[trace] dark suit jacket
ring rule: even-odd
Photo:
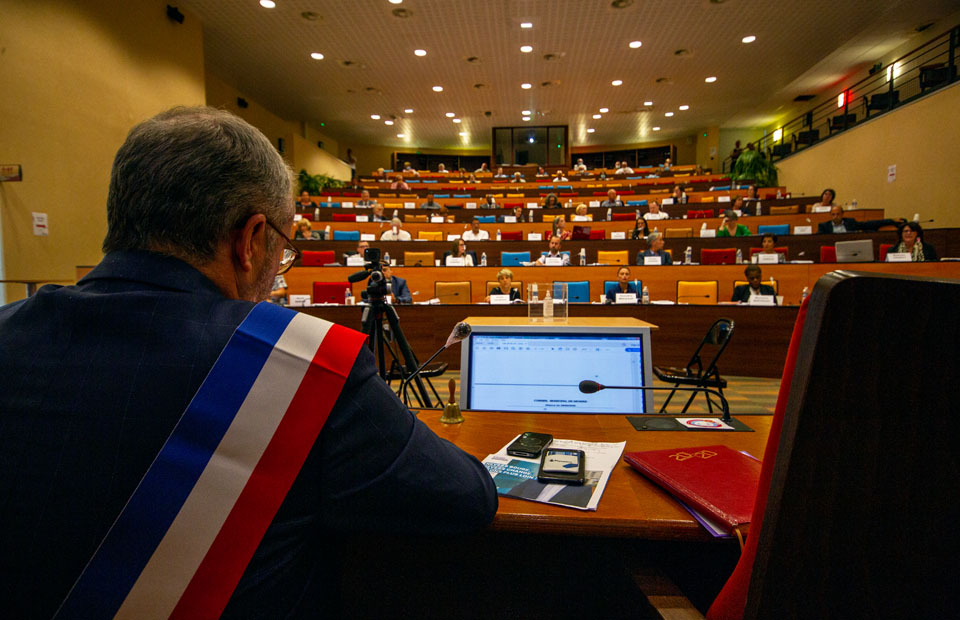
[[[638,253],[636,257],[636,264],[642,266],[644,261],[644,256],[661,256],[661,265],[672,265],[672,257],[665,249],[655,253],[648,249]]]
[[[254,304],[228,299],[202,274],[180,260],[145,252],[112,252],[75,287],[45,286],[31,298],[0,308],[0,557],[0,610],[8,618],[50,618],[107,532],[235,330]],[[479,462],[436,436],[410,413],[377,375],[372,353],[364,346],[319,437],[228,603],[223,618],[298,618],[330,615],[329,583],[336,583],[338,543],[345,532],[370,530],[426,534],[467,531],[490,521],[498,504],[490,476]]]
[[[874,231],[883,226],[896,224],[895,220],[889,219],[859,221],[853,218],[842,218],[843,224],[847,232],[870,231]],[[818,234],[830,234],[834,233],[832,219],[818,224]]]
[[[750,284],[744,284],[735,287],[732,299],[731,301],[745,303],[749,300],[750,294]],[[776,304],[776,291],[772,286],[765,284],[760,284],[760,294],[765,295],[770,295],[774,296],[774,301]]]
[[[405,279],[395,276],[391,276],[391,285],[392,293],[397,303],[401,303],[408,304],[412,303],[412,296],[409,290]]]

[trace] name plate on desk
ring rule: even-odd
[[[630,304],[637,305],[637,295],[634,293],[616,293],[615,304]]]
[[[658,266],[662,264],[662,258],[659,256],[643,256],[643,265],[648,266],[656,265]]]
[[[716,229],[700,229],[700,238],[716,238]]]
[[[376,239],[376,235],[372,233],[361,233],[360,239],[366,241],[375,241]]]
[[[300,221],[304,217],[300,214],[295,214],[294,217],[294,222],[296,222]]]
[[[808,235],[813,234],[812,226],[795,226],[793,230],[793,234],[802,235]]]
[[[490,295],[490,305],[510,305],[510,294],[500,294],[496,295]]]
[[[814,206],[810,209],[812,213],[830,213],[832,207],[828,206]]]
[[[309,305],[311,302],[311,295],[296,294],[298,295],[290,295],[289,298],[288,305],[292,307],[303,307]]]
[[[591,221],[589,217],[582,215],[573,215],[571,219],[574,221],[580,222],[587,221]]]
[[[354,203],[350,201],[345,201],[341,203],[343,208],[352,208],[354,207]]]
[[[476,209],[477,207],[477,203],[475,202],[469,202],[465,203],[465,208],[470,209]]]
[[[775,306],[775,300],[773,295],[751,295],[748,301],[748,305],[755,306]]]
[[[912,262],[912,257],[911,253],[907,252],[888,252],[886,255],[886,262]]]
[[[465,266],[465,257],[459,257],[447,256],[446,259],[446,266],[451,267],[461,267]]]
[[[721,196],[717,197],[717,202],[720,203],[729,203],[730,201],[730,197],[728,196]]]
[[[626,232],[622,231],[612,231],[610,234],[610,238],[613,240],[626,240]]]
[[[517,220],[516,216],[515,216],[509,215],[511,216],[503,216],[503,223],[515,223],[518,221]]]
[[[407,209],[412,209],[416,208],[416,203],[414,202],[404,202],[404,208]]]
[[[460,239],[462,235],[458,234],[448,234],[447,237],[447,241],[455,241]]]
[[[535,202],[527,202],[526,204],[527,208],[539,208],[539,203]]]
[[[562,257],[556,257],[546,256],[544,263],[547,266],[563,266],[563,261]]]
[[[779,264],[779,253],[772,254],[760,253],[755,255],[756,263],[761,264]]]
[[[369,216],[367,215],[357,215],[355,221],[358,222],[369,222]]]
[[[588,206],[591,207],[600,207],[601,203],[600,201],[596,200],[592,200],[588,202]]]
[[[433,223],[444,223],[446,219],[442,216],[431,216],[430,218],[430,222]]]
[[[353,267],[364,267],[364,259],[362,255],[357,254],[346,257],[346,266]]]
[[[528,233],[527,238],[528,241],[542,241],[542,233]]]
[[[661,201],[661,205],[667,206],[668,205],[673,205],[674,203],[674,199],[672,198],[665,198]]]

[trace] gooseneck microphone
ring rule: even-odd
[[[606,389],[637,390],[663,391],[668,390],[695,392],[702,392],[708,395],[713,394],[719,398],[722,410],[721,420],[726,423],[731,423],[731,416],[726,398],[718,391],[709,388],[699,387],[671,387],[649,386],[607,386],[591,380],[584,380],[579,383],[579,392],[586,394],[591,394]]]
[[[458,322],[454,327],[444,345],[440,348],[423,363],[408,377],[400,384],[397,394],[403,398],[404,404],[407,404],[406,388],[410,382],[420,375],[424,368],[442,352],[452,345],[460,342],[465,339],[471,334],[472,330],[471,326],[465,322]]]

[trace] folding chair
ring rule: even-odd
[[[715,321],[706,333],[687,365],[683,368],[653,366],[657,378],[664,382],[673,383],[674,387],[689,386],[715,389],[722,395],[728,383],[720,375],[716,364],[729,342],[734,330],[734,320],[722,318]],[[715,348],[715,353],[711,361],[705,366],[701,354],[705,347]],[[690,405],[700,392],[692,392],[681,413],[686,413]],[[677,389],[673,389],[660,409],[660,413],[664,413]],[[706,398],[709,412],[713,412],[711,394],[703,392]]]

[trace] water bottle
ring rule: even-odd
[[[496,239],[497,241],[501,241],[501,230],[499,229],[497,229],[496,234]]]
[[[736,252],[736,263],[738,264],[742,264],[743,260],[742,251],[738,248]]]
[[[568,198],[567,208],[572,208],[572,199],[570,198]]]
[[[532,223],[534,222],[534,218],[532,209],[530,210],[528,210],[528,223]]]
[[[314,211],[314,221],[319,221],[320,214],[320,210],[319,207],[316,207]]]
[[[538,300],[538,287],[537,283],[532,283],[531,286],[531,301],[533,302],[537,302]]]
[[[687,246],[684,256],[684,264],[688,265],[692,264],[692,250],[691,246]]]
[[[351,290],[348,286],[345,290],[344,303],[346,305],[350,305],[350,299],[352,298],[352,294]]]
[[[581,248],[579,254],[580,262],[580,266],[586,266],[586,255],[585,248]]]
[[[387,265],[391,264],[390,261],[390,257],[389,252],[385,252],[383,256],[383,260]]]
[[[757,201],[756,206],[756,216],[761,216],[762,214],[762,210],[760,201]]]
[[[487,256],[485,252],[481,253],[480,266],[486,267],[487,265]]]
[[[852,201],[851,206],[853,210],[856,210],[858,207],[858,203],[856,198],[855,197]]]
[[[608,208],[606,218],[607,221],[611,221],[612,219],[612,208]]]
[[[650,303],[650,299],[648,287],[644,286],[642,289],[641,300],[641,304],[646,305]]]
[[[635,219],[639,219],[640,217],[640,211],[641,210],[637,209],[635,211]]]
[[[325,228],[324,233],[324,239],[330,241],[328,240],[332,240],[331,226],[327,225]]]
[[[681,204],[687,204],[688,202],[688,197],[685,191],[682,191],[681,200]]]
[[[551,296],[551,292],[549,288],[548,288],[545,294],[545,298],[543,302],[543,316],[544,320],[553,318],[553,300]]]
[[[781,192],[779,188],[778,189],[776,197],[778,200],[781,199]]]
[[[393,210],[392,218],[397,218],[399,217],[398,210],[396,209]]]
[[[802,291],[801,298],[801,302],[807,298],[809,294],[809,289],[808,287],[804,287]]]

